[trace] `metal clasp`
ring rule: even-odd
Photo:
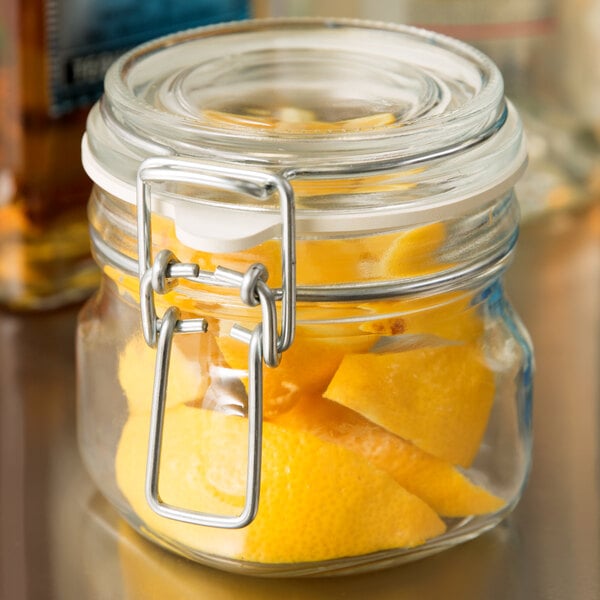
[[[154,157],[143,162],[138,172],[137,185],[138,239],[138,266],[140,285],[140,301],[143,334],[148,346],[157,347],[145,485],[146,498],[152,510],[164,517],[193,524],[225,528],[238,528],[246,526],[255,518],[258,508],[261,469],[263,362],[272,367],[279,365],[281,355],[294,340],[296,289],[295,262],[295,223],[293,190],[285,178],[273,174],[173,157]],[[238,287],[243,301],[250,306],[261,306],[262,320],[252,332],[238,325],[232,326],[231,335],[249,345],[248,366],[248,451],[245,505],[238,516],[226,516],[199,512],[163,503],[159,494],[160,463],[170,357],[174,333],[206,332],[208,323],[203,319],[182,319],[178,307],[170,306],[161,318],[157,315],[154,293],[164,294],[174,287],[178,278],[196,282],[207,282]],[[162,248],[152,262],[151,201],[151,184],[155,182],[178,182],[208,186],[264,199],[274,190],[279,196],[282,225],[282,287],[274,290],[267,285],[268,274],[263,264],[252,265],[244,274],[217,266],[214,273],[201,271],[198,265],[179,262],[170,250]],[[278,332],[276,302],[280,298],[282,305],[281,328]]]

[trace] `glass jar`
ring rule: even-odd
[[[91,112],[83,145],[83,164],[95,183],[89,210],[94,257],[104,272],[101,288],[82,310],[78,331],[80,446],[85,463],[101,491],[140,533],[162,546],[206,564],[233,571],[264,575],[340,574],[380,568],[427,555],[479,535],[501,521],[517,503],[529,466],[532,357],[527,335],[503,294],[502,278],[517,240],[518,206],[512,189],[526,162],[519,116],[504,98],[501,76],[491,60],[463,43],[418,29],[354,21],[275,20],[251,21],[189,31],[141,46],[120,59],[107,74],[104,98]]]

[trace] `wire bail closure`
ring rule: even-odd
[[[146,344],[157,349],[155,367],[145,484],[146,499],[152,510],[164,517],[192,524],[224,528],[239,528],[247,526],[255,517],[258,510],[261,471],[263,363],[276,368],[284,351],[290,346],[294,338],[296,313],[295,234],[295,212],[293,191],[287,179],[270,173],[175,157],[153,157],[144,161],[138,170],[137,183],[138,266],[142,328]],[[156,310],[154,294],[165,294],[177,285],[177,279],[185,279],[192,282],[207,281],[239,288],[242,301],[249,306],[261,306],[262,320],[252,332],[236,324],[232,327],[231,336],[249,345],[248,364],[248,452],[245,505],[237,516],[226,516],[195,511],[162,502],[159,492],[159,475],[170,358],[175,333],[205,333],[209,325],[204,318],[182,319],[178,308],[171,305],[160,318]],[[160,249],[153,262],[151,222],[152,202],[151,183],[176,182],[208,186],[264,199],[275,191],[279,196],[282,225],[282,287],[274,290],[267,285],[268,273],[263,264],[252,264],[244,274],[218,266],[214,273],[202,271],[197,264],[180,262],[169,249]],[[278,331],[276,302],[280,298],[282,305],[281,331]]]

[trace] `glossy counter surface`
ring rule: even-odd
[[[523,229],[518,255],[507,282],[511,297],[532,335],[537,355],[534,463],[529,485],[518,508],[506,523],[481,538],[422,561],[378,573],[334,579],[264,580],[231,575],[195,565],[151,546],[126,526],[95,490],[83,468],[77,452],[75,429],[75,387],[73,343],[76,309],[38,316],[0,315],[0,599],[5,600],[89,600],[282,599],[459,599],[591,600],[600,598],[600,206],[575,215],[553,215],[528,224]]]

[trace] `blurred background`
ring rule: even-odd
[[[291,17],[324,16],[382,20],[426,27],[464,40],[490,55],[503,72],[507,94],[518,106],[528,133],[530,163],[526,174],[516,187],[525,220],[550,211],[573,208],[599,199],[600,192],[600,0],[405,0],[181,0],[137,2],[133,0],[0,0],[0,258],[0,305],[19,310],[54,308],[86,298],[97,285],[97,272],[89,256],[85,206],[91,185],[80,164],[79,149],[87,112],[102,91],[102,79],[109,64],[125,50],[152,37],[203,24],[249,17]]]

